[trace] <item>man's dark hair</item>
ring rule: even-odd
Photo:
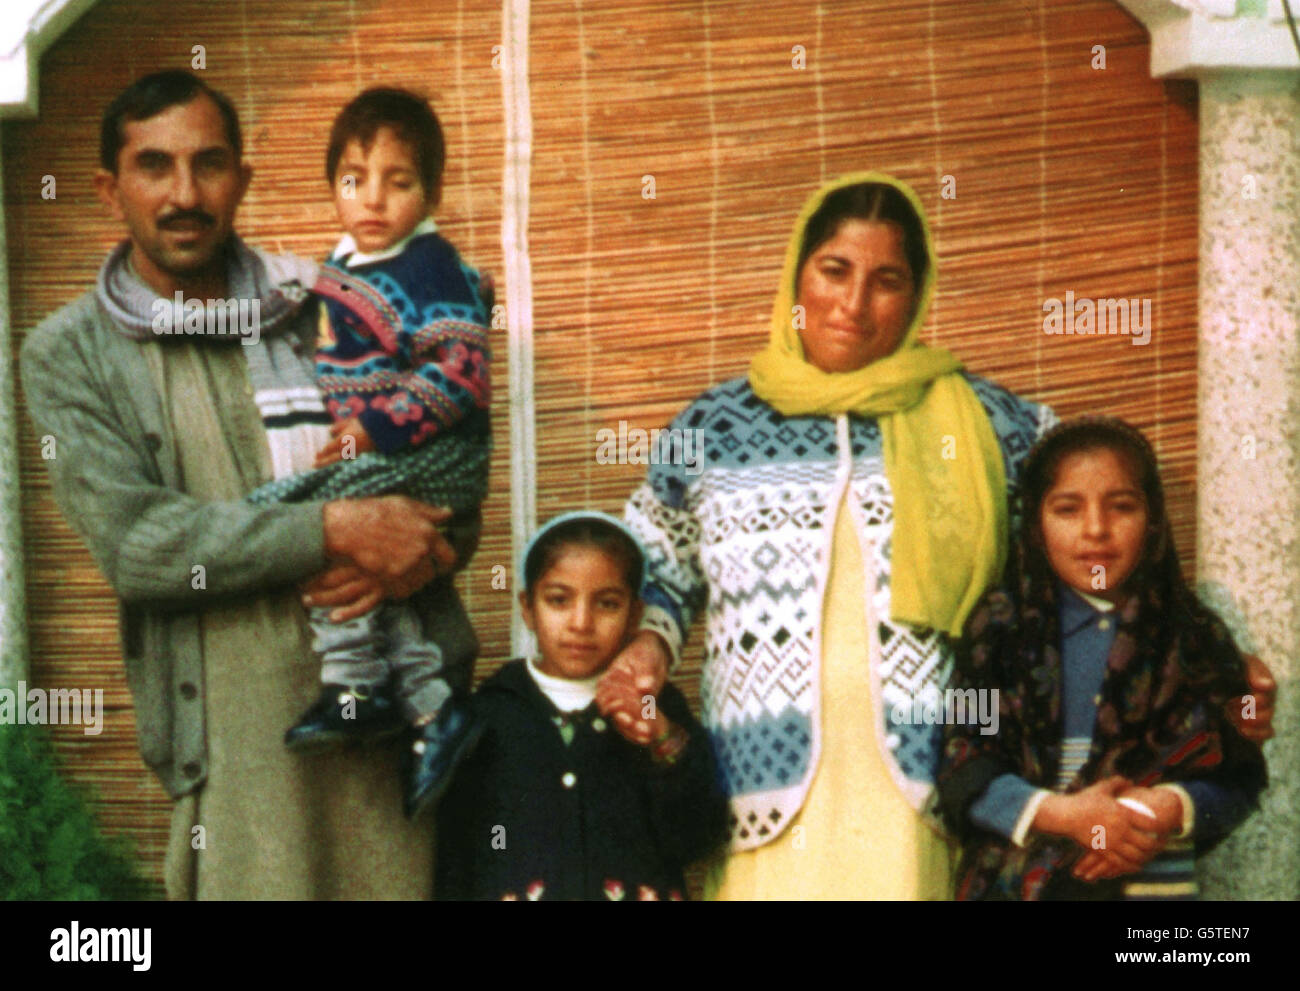
[[[445,162],[445,144],[441,125],[427,100],[408,90],[389,87],[377,87],[366,90],[345,106],[332,125],[326,157],[326,177],[330,185],[334,183],[339,161],[346,146],[351,140],[357,140],[364,149],[368,149],[380,127],[388,126],[411,150],[426,197],[432,197],[442,174]]]
[[[222,116],[227,141],[233,150],[237,161],[242,158],[242,139],[237,112],[228,97],[208,85],[192,73],[182,70],[165,70],[141,77],[120,93],[107,107],[102,118],[100,144],[100,162],[104,169],[116,174],[118,169],[117,157],[125,142],[125,123],[149,119],[175,105],[185,104],[203,94],[214,102]]]

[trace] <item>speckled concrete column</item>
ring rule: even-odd
[[[1260,810],[1201,865],[1202,898],[1300,899],[1300,688],[1296,678],[1300,644],[1300,139],[1300,78],[1293,72],[1213,72],[1200,75],[1200,276],[1198,538],[1199,579],[1220,582],[1232,590],[1249,621],[1257,651],[1277,676],[1280,687],[1275,739],[1265,746],[1272,779]]]
[[[4,215],[0,209],[0,459],[4,459],[0,471],[0,686],[12,686],[27,675],[27,657],[24,574],[20,504],[20,491],[14,397],[15,370],[12,359],[11,320]],[[3,160],[0,156],[0,190],[3,182]]]

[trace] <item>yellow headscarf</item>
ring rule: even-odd
[[[964,621],[985,589],[1001,575],[1007,542],[1006,482],[1000,445],[980,400],[959,373],[963,365],[947,350],[928,347],[917,340],[934,290],[936,261],[923,206],[911,187],[883,173],[863,172],[842,176],[819,189],[802,207],[787,249],[780,287],[774,304],[769,345],[752,360],[749,379],[757,394],[784,415],[833,415],[847,412],[877,417],[882,433],[885,470],[893,493],[891,610],[893,619],[961,635]],[[852,372],[827,373],[808,363],[794,321],[799,257],[808,221],[832,192],[861,182],[891,185],[909,200],[922,224],[929,263],[917,294],[916,311],[897,351]]]

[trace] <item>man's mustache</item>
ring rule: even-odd
[[[215,218],[201,210],[190,210],[188,211],[178,211],[158,221],[158,227],[165,229],[188,224],[196,223],[206,228],[215,225]]]

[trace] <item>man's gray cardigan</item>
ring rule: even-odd
[[[227,599],[280,590],[320,573],[326,566],[321,502],[256,506],[241,502],[201,502],[182,493],[176,446],[185,439],[172,436],[139,342],[119,330],[91,292],[56,312],[28,334],[19,366],[27,405],[38,435],[55,438],[55,457],[47,461],[58,506],[87,544],[97,564],[119,597],[122,651],[134,700],[140,753],[174,798],[198,789],[208,774],[199,614],[218,597]],[[457,689],[467,689],[479,643],[449,576],[431,583],[412,599],[424,620],[426,633],[443,647],[448,681]],[[447,532],[462,566],[477,546],[481,520],[477,517]],[[315,346],[316,310],[309,303],[284,333],[295,334],[308,353]],[[191,567],[200,562],[206,568],[206,589],[191,588]],[[179,338],[166,346],[242,346],[193,343]]]

